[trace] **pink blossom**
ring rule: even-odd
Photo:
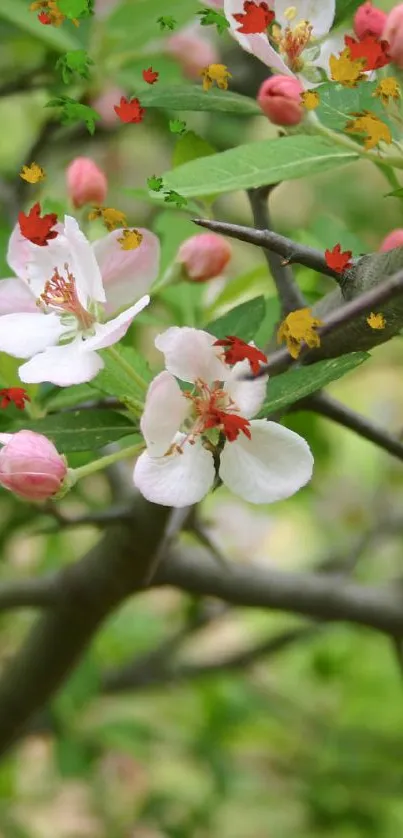
[[[43,435],[27,430],[21,430],[14,434],[0,434],[0,442],[3,446],[0,452],[0,485],[13,492],[20,497],[30,501],[43,501],[53,496],[61,489],[63,481],[67,473],[67,466],[65,460],[58,452],[55,446]]]
[[[257,98],[258,103],[263,112],[269,119],[273,123],[277,125],[290,126],[299,124],[303,118],[304,114],[304,110],[301,100],[301,94],[304,89],[300,81],[295,77],[276,75],[265,80],[260,87]]]
[[[66,177],[69,196],[75,208],[79,208],[87,204],[95,204],[102,205],[105,201],[108,188],[107,177],[92,159],[85,157],[76,157],[68,167],[66,173]]]
[[[397,228],[392,231],[386,235],[381,244],[378,250],[382,252],[388,251],[397,247],[403,247],[403,228]]]
[[[182,264],[183,274],[190,280],[203,282],[216,277],[222,272],[230,260],[232,253],[232,246],[222,236],[212,233],[194,235],[182,243],[177,254],[176,261]]]
[[[358,39],[362,39],[369,35],[377,38],[381,38],[387,19],[387,13],[373,5],[371,0],[367,0],[356,10],[354,17],[354,31]]]
[[[388,15],[386,21],[381,37],[389,43],[388,52],[393,61],[398,68],[403,68],[403,2],[393,8]]]

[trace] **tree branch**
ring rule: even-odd
[[[317,620],[354,623],[396,636],[403,635],[403,592],[397,586],[380,588],[359,585],[332,574],[282,572],[255,564],[235,565],[225,570],[205,554],[196,556],[177,549],[167,556],[154,577],[153,586],[173,586],[194,595],[213,596],[233,604],[252,607],[266,608],[300,614]]]
[[[276,252],[263,247],[264,254],[276,287],[278,297],[281,305],[282,319],[290,312],[296,309],[304,307],[308,304],[295,281],[292,269]],[[269,195],[275,186],[271,185],[249,190],[247,191],[252,211],[254,223],[259,230],[268,231],[270,228],[270,223],[268,203]]]
[[[321,392],[309,397],[293,407],[293,411],[308,409],[309,410],[349,429],[401,460],[403,460],[403,443],[397,438],[375,425],[369,420],[344,405],[324,392]]]
[[[26,607],[45,608],[53,606],[57,603],[59,590],[58,579],[58,573],[44,577],[16,580],[8,582],[4,582],[0,587],[0,611],[21,607]]]
[[[141,497],[137,497],[133,505],[131,522],[123,526],[110,527],[98,544],[80,561],[66,568],[58,575],[60,594],[59,603],[50,609],[35,623],[24,644],[7,665],[0,681],[0,753],[4,752],[19,734],[31,717],[44,706],[79,660],[94,634],[107,616],[133,591],[143,589],[169,516],[171,509],[148,503]]]
[[[323,252],[310,247],[299,244],[293,240],[267,229],[256,229],[224,222],[207,219],[193,218],[192,221],[197,225],[242,241],[256,245],[281,256],[284,261],[278,264],[285,264],[298,263],[333,278],[338,282],[341,275],[328,267]],[[307,303],[303,302],[293,308],[302,307]],[[259,218],[263,217],[259,214]]]

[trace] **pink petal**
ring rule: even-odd
[[[133,250],[123,250],[117,239],[122,237],[123,229],[117,229],[93,243],[93,250],[100,269],[107,296],[106,311],[109,313],[131,303],[135,299],[147,292],[158,275],[160,256],[160,246],[158,238],[151,232],[143,228],[137,228],[144,237],[139,247]]]
[[[37,313],[38,309],[35,298],[28,286],[23,280],[11,278],[12,279],[5,279],[0,281],[0,315],[9,314],[19,312],[24,312]]]

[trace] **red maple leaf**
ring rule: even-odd
[[[250,439],[251,438],[250,425],[250,421],[247,419],[237,414],[227,413],[216,408],[212,408],[205,422],[206,429],[209,428],[217,427],[221,428],[225,436],[229,442],[235,441],[240,433],[241,432]]]
[[[21,234],[30,241],[40,246],[47,246],[49,240],[56,238],[58,234],[57,230],[52,232],[51,228],[57,223],[58,219],[56,214],[50,213],[40,217],[41,209],[40,204],[38,201],[29,211],[28,216],[20,211],[18,218]]]
[[[48,25],[52,24],[52,20],[50,16],[46,12],[43,11],[38,15],[38,19],[41,24]]]
[[[235,336],[226,336],[225,338],[215,341],[214,345],[226,347],[224,353],[224,357],[227,364],[232,365],[247,359],[249,363],[252,373],[256,375],[260,370],[260,362],[267,363],[267,357],[258,349],[254,346],[252,346]]]
[[[25,402],[30,400],[29,396],[25,389],[16,387],[15,388],[4,388],[0,390],[0,395],[1,399],[0,404],[0,409],[4,409],[8,407],[12,402],[19,410],[23,410],[25,407]]]
[[[366,35],[363,39],[359,41],[348,35],[344,38],[346,46],[350,49],[350,57],[352,60],[365,59],[366,63],[364,71],[376,70],[390,63],[391,59],[388,53],[388,49],[389,45],[387,41],[378,39],[372,35]]]
[[[144,81],[151,85],[158,81],[159,75],[159,73],[155,71],[154,72],[151,66],[147,69],[142,71],[142,74]]]
[[[276,17],[274,11],[270,10],[266,2],[260,2],[259,5],[253,0],[245,0],[243,6],[244,14],[233,14],[234,19],[242,25],[236,31],[245,34],[252,34],[264,32]]]
[[[325,249],[325,258],[327,266],[338,273],[342,273],[346,268],[351,266],[350,260],[352,255],[352,251],[341,252],[341,246],[339,243],[334,246],[332,250]]]
[[[126,97],[122,96],[120,100],[120,104],[113,107],[121,122],[126,123],[140,123],[143,119],[145,113],[145,109],[141,107],[138,99],[134,98],[129,101]]]

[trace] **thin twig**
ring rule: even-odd
[[[387,432],[373,424],[370,420],[357,413],[330,396],[326,393],[320,392],[309,397],[298,405],[302,409],[306,408],[315,413],[325,417],[336,423],[348,428],[363,438],[372,442],[392,455],[403,461],[403,443],[398,438],[391,435]],[[297,411],[300,408],[295,405]]]
[[[378,306],[403,293],[403,271],[400,270],[382,282],[350,301],[339,307],[323,320],[323,325],[317,328],[317,333],[321,338],[342,328],[352,321],[372,310],[376,310]],[[282,349],[272,355],[267,365],[262,366],[256,376],[281,371],[287,368],[294,362],[287,349]],[[298,363],[309,354],[310,359],[314,357],[315,349],[311,350],[306,344],[302,342]],[[244,377],[249,380],[253,380],[255,376],[249,374]]]
[[[282,319],[293,310],[306,306],[307,302],[295,281],[292,268],[281,257],[278,253],[263,246],[263,251],[276,287],[277,293],[281,306]],[[254,222],[257,228],[264,231],[269,231],[271,227],[269,213],[268,200],[271,192],[277,184],[248,190],[248,195],[251,206]]]
[[[261,230],[219,221],[207,219],[193,218],[192,221],[197,225],[236,239],[262,247],[283,257],[283,264],[298,263],[330,277],[339,282],[341,276],[328,266],[323,252],[301,244],[267,229]],[[303,307],[299,305],[294,307]]]

